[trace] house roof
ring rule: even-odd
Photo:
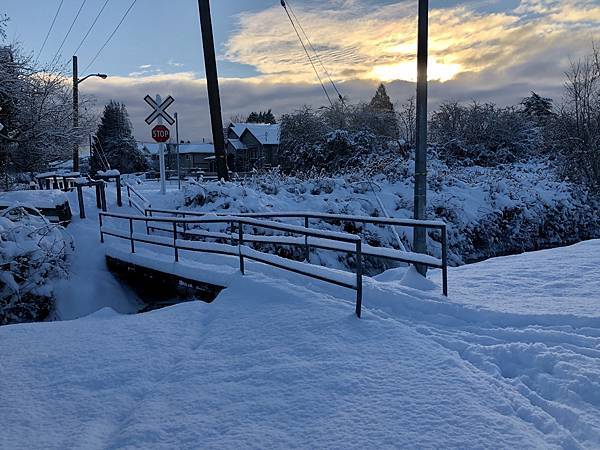
[[[250,133],[263,145],[279,145],[280,137],[280,124],[268,124],[246,123],[233,123],[229,126],[240,139],[241,139],[244,133]]]
[[[247,146],[242,142],[238,139],[229,139],[228,141],[232,146],[235,150],[243,150],[247,148]]]
[[[209,143],[201,143],[197,144],[191,143],[185,143],[179,144],[179,154],[214,154],[214,148],[213,144]],[[138,148],[141,150],[147,149],[148,153],[151,155],[157,155],[159,152],[159,143],[138,143]],[[166,145],[172,146],[174,152],[176,144],[170,143]]]

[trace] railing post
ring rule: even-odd
[[[118,207],[122,207],[122,199],[121,184],[121,180],[120,175],[117,175],[115,182],[116,180],[117,199],[117,205]]]
[[[126,184],[129,207],[132,207],[131,198],[131,193],[129,184]]]
[[[103,217],[102,213],[99,213],[99,217],[100,235],[100,239],[101,243],[104,243],[104,235],[102,230],[103,224]]]
[[[95,186],[96,194],[96,200],[97,208],[100,209],[102,208],[101,196],[100,189],[100,185],[97,181],[94,186]]]
[[[76,186],[78,199],[80,214],[80,219],[85,219],[86,217],[85,212],[85,208],[83,196],[82,187],[79,185]]]
[[[356,243],[356,285],[357,283],[356,290],[356,307],[355,312],[357,317],[360,318],[361,316],[362,303],[363,285],[362,274],[363,270],[362,253],[362,242],[359,238]]]
[[[308,242],[308,236],[309,235],[305,234],[305,244],[304,248],[305,254],[305,261],[307,262],[311,262],[309,261],[310,257],[310,250]],[[307,214],[304,218],[304,226],[307,230],[309,227],[309,218]]]
[[[102,211],[106,212],[107,210],[106,196],[105,189],[105,184],[102,180],[100,187],[101,197],[101,205]]]
[[[239,232],[238,247],[240,263],[240,270],[242,274],[245,274],[244,261],[243,252],[242,254],[243,238],[243,224],[240,220],[239,225]]]
[[[150,233],[150,229],[148,224],[148,220],[145,221],[146,227],[146,234],[149,235]],[[149,217],[153,217],[152,212],[153,211],[148,211],[149,213]]]
[[[448,251],[447,244],[448,246],[447,239],[447,228],[445,224],[441,230],[442,234],[442,273],[443,295],[448,297]]]
[[[177,244],[177,222],[173,222],[173,241],[175,257],[175,261],[178,262],[179,260],[179,256]]]
[[[131,246],[131,252],[134,253],[135,253],[135,249],[133,235],[133,219],[129,217],[130,238]]]

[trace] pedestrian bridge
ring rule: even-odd
[[[217,291],[227,285],[227,278],[234,272],[244,274],[249,269],[248,262],[252,263],[252,270],[263,270],[268,267],[297,274],[356,291],[355,313],[360,318],[363,296],[364,258],[382,258],[408,264],[442,270],[442,293],[447,296],[447,232],[445,222],[305,212],[278,212],[217,214],[153,208],[136,190],[127,184],[128,203],[138,212],[134,214],[99,212],[100,236],[110,263],[133,270],[152,271],[155,275],[178,279],[185,283],[213,286]],[[367,225],[426,229],[438,243],[441,258],[397,249],[371,246],[364,242],[361,235]],[[310,262],[311,248],[348,254],[352,272],[330,269]],[[260,250],[269,244],[284,247],[300,247],[303,261],[273,254]],[[325,230],[314,227],[319,221],[339,225],[347,225],[343,229],[357,230],[353,233]]]

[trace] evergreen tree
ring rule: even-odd
[[[374,96],[369,104],[370,108],[376,111],[381,112],[394,112],[394,107],[383,83],[381,83],[377,89]]]
[[[549,117],[553,115],[553,100],[549,98],[542,97],[535,92],[531,91],[531,95],[527,97],[522,100],[521,104],[523,108],[523,112],[530,117],[538,119],[544,119]]]
[[[271,109],[264,112],[262,111],[258,112],[251,112],[246,121],[248,123],[274,124],[277,123]]]
[[[117,169],[122,173],[129,173],[147,170],[147,163],[143,154],[138,148],[135,140],[132,134],[132,126],[125,105],[115,102],[111,100],[105,107],[97,133],[97,142],[91,164],[93,174],[98,170],[106,169],[99,159],[99,151],[102,151],[108,162],[111,169]]]

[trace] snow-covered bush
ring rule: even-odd
[[[5,210],[0,218],[0,325],[44,320],[53,308],[53,297],[50,280],[66,277],[68,271],[69,257],[73,244],[61,226],[48,223],[43,217],[30,214],[21,207]]]
[[[490,167],[450,167],[438,160],[431,160],[428,181],[428,217],[441,219],[448,223],[450,261],[454,264],[462,264],[494,256],[561,245],[600,236],[599,200],[580,186],[560,179],[546,160]],[[189,186],[185,192],[183,208],[209,212],[313,211],[326,213],[374,216],[384,216],[381,206],[393,217],[412,218],[414,161],[390,161],[384,172],[374,176],[358,172],[337,176],[287,176],[278,171],[257,175],[245,181],[233,183],[207,182],[200,186]],[[364,230],[360,224],[313,221],[311,227],[361,233],[369,245],[399,248],[394,234],[389,227],[367,226]],[[314,250],[314,261],[328,266],[343,267],[351,263],[343,256]],[[440,256],[439,236],[432,232],[429,237],[429,247],[432,254]],[[412,245],[412,229],[397,229],[406,249]],[[371,260],[370,273],[389,267],[389,262]],[[285,250],[301,259],[303,255],[299,248],[297,254],[290,250]],[[274,247],[269,250],[275,253],[284,250]]]

